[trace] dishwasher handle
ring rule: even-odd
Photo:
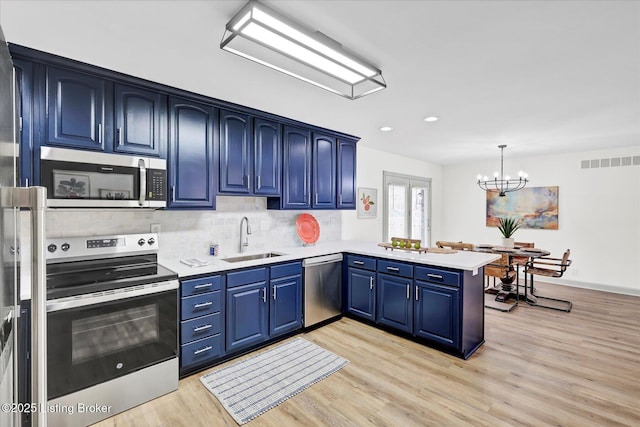
[[[316,257],[303,259],[302,264],[303,268],[309,267],[331,263],[340,262],[343,260],[342,254],[333,254],[331,255],[322,256]]]

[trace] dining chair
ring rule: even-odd
[[[440,241],[436,241],[436,246],[440,248],[448,248],[458,250],[469,251],[473,250],[474,245],[471,243],[465,243],[461,241],[457,242]]]
[[[519,277],[520,269],[525,267],[527,262],[529,261],[530,257],[524,256],[513,256],[511,260],[516,270],[516,277],[519,282]],[[514,242],[514,247],[527,248],[534,248],[536,243],[531,242]]]
[[[495,306],[485,304],[485,307],[502,311],[509,312],[518,305],[519,299],[519,282],[515,280],[515,293],[513,287],[513,283],[516,278],[517,274],[513,267],[509,254],[503,253],[499,259],[489,264],[485,265],[485,277],[486,279],[485,292],[496,295],[496,301],[504,304],[509,297],[515,297],[515,301],[509,306]],[[490,277],[493,277],[493,287],[489,284]],[[496,284],[496,279],[500,279],[500,284]]]
[[[532,259],[526,263],[524,271],[525,275],[525,300],[529,305],[552,309],[561,311],[570,312],[572,308],[572,301],[543,296],[535,294],[534,281],[534,275],[557,278],[562,277],[567,268],[571,265],[570,252],[568,248],[564,253],[562,258],[542,257]],[[541,300],[553,301],[557,304],[552,305],[542,304],[537,300]],[[529,287],[531,298],[526,294]],[[530,278],[530,283],[528,287],[527,280],[528,275]]]

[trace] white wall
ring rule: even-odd
[[[383,184],[383,171],[432,179],[432,194],[431,198],[432,206],[431,216],[432,224],[432,237],[435,231],[441,229],[442,225],[442,166],[400,156],[366,147],[366,141],[359,141],[357,149],[357,187],[377,188],[378,202],[376,219],[358,219],[356,211],[343,211],[342,216],[342,239],[359,240],[375,242],[382,242],[383,236],[382,208]],[[432,242],[436,241],[432,238]]]
[[[640,155],[640,147],[624,148],[527,158],[505,158],[505,174],[525,170],[529,173],[530,186],[559,186],[559,230],[520,229],[514,236],[518,241],[532,241],[538,247],[551,250],[553,256],[560,257],[567,248],[571,249],[572,265],[560,282],[569,285],[640,295],[640,169],[639,165],[590,169],[581,169],[581,160],[587,160]],[[434,240],[462,240],[477,243],[499,243],[501,236],[497,228],[485,226],[486,210],[485,192],[479,189],[476,183],[477,173],[491,174],[499,168],[499,153],[496,153],[496,161],[452,166],[444,168],[443,226],[439,233],[434,233]]]

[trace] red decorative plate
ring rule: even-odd
[[[298,216],[296,223],[297,233],[301,240],[306,244],[314,244],[318,240],[320,233],[320,228],[318,223],[314,216],[305,213]]]

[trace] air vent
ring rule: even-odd
[[[599,159],[583,160],[581,162],[581,169],[606,168],[612,167],[629,166],[640,166],[640,156],[629,156],[627,157],[619,157]]]

